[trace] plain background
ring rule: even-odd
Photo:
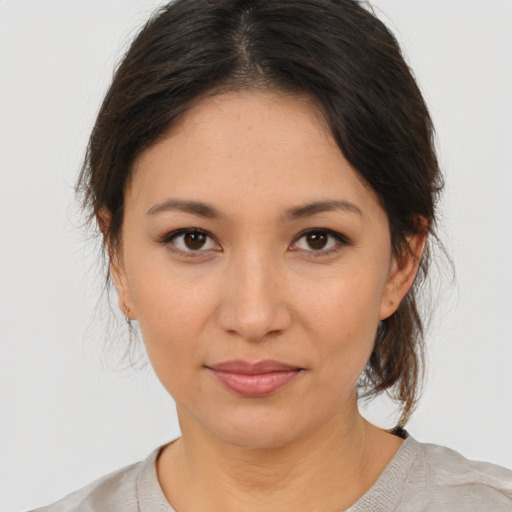
[[[115,64],[128,43],[154,7],[163,2],[154,0],[0,0],[0,511],[15,512],[51,502],[107,472],[145,457],[153,448],[179,435],[173,404],[149,370],[113,370],[118,355],[104,350],[107,328],[101,317],[109,317],[104,304],[96,308],[101,286],[95,242],[87,239],[73,200],[73,186],[90,129]],[[512,300],[512,0],[374,0],[373,5],[396,34],[421,85],[436,124],[441,161],[447,177],[446,195],[441,211],[441,235],[455,263],[458,284],[440,296],[436,317],[428,338],[429,376],[422,404],[407,429],[421,441],[448,445],[470,458],[487,460],[512,468],[512,370],[512,337],[510,331]],[[379,401],[366,414],[385,427],[393,426],[388,404]]]

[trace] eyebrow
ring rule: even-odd
[[[172,198],[161,203],[155,204],[148,210],[147,215],[155,215],[159,213],[178,210],[187,213],[203,217],[215,219],[225,217],[222,213],[214,207],[205,203],[198,201],[174,199]]]
[[[284,212],[283,216],[284,220],[289,221],[311,216],[324,212],[339,211],[363,215],[362,210],[354,204],[345,200],[323,200],[309,203],[288,209]],[[210,218],[214,219],[225,218],[225,215],[216,208],[201,201],[185,200],[171,198],[159,203],[155,204],[148,210],[147,215],[152,216],[163,212],[174,211],[180,211],[202,217]]]
[[[345,200],[325,200],[321,201],[317,201],[292,208],[286,211],[284,215],[285,220],[289,221],[311,216],[325,212],[336,211],[340,211],[357,214],[363,216],[362,210],[354,204]]]

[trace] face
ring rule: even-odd
[[[138,320],[152,366],[165,388],[175,399],[183,433],[194,430],[235,445],[249,447],[277,447],[348,421],[357,410],[355,388],[359,377],[371,353],[378,322],[393,313],[413,278],[392,257],[388,219],[372,190],[365,186],[338,149],[316,107],[303,98],[260,92],[232,92],[201,100],[165,138],[140,155],[126,192],[122,244],[113,271],[121,307],[130,307],[130,316]]]

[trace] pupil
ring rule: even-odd
[[[194,250],[200,249],[204,245],[206,240],[206,236],[201,233],[187,233],[185,236],[184,241],[187,248]]]
[[[319,250],[324,248],[327,243],[327,239],[328,239],[327,235],[324,233],[311,233],[307,235],[307,240],[308,244],[312,249]]]

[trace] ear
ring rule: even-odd
[[[383,320],[391,316],[397,309],[412,285],[416,276],[421,259],[424,251],[428,229],[426,219],[422,219],[419,223],[421,227],[420,232],[407,238],[407,246],[400,257],[393,257],[389,276],[383,296],[378,319]]]
[[[109,269],[111,278],[117,290],[118,302],[118,307],[128,320],[135,320],[137,316],[134,304],[129,289],[128,282],[122,259],[122,254],[113,255],[115,256],[110,255],[110,262]]]
[[[124,265],[121,247],[115,247],[109,235],[110,219],[110,214],[103,210],[96,213],[96,220],[103,237],[103,243],[107,250],[109,259],[109,275],[113,282],[117,292],[118,298],[118,306],[122,313],[130,320],[136,319],[137,317],[129,289],[126,273],[124,269]]]

